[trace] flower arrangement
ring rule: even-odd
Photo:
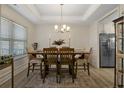
[[[38,46],[38,42],[37,44],[36,42],[32,44],[33,49],[36,50],[37,50]]]
[[[58,45],[59,46],[63,44],[65,44],[64,40],[60,39],[59,40],[55,40],[52,44],[54,45]]]

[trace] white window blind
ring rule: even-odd
[[[1,46],[0,51],[1,56],[2,55],[6,55],[10,54],[10,48],[9,44],[10,46],[9,41],[0,41],[0,48]]]
[[[0,37],[0,55],[7,55],[11,54],[10,51],[11,51],[10,46],[10,41],[12,30],[11,31],[12,25],[10,21],[3,18],[1,18],[1,24]]]
[[[15,23],[7,19],[1,17],[1,23],[0,38],[0,55],[6,55],[13,54],[14,56],[21,55],[25,54],[26,52],[27,38],[26,29],[22,26]]]
[[[3,38],[10,38],[11,34],[11,30],[12,26],[11,22],[10,22],[7,20],[3,18],[1,18],[1,26],[0,37]]]
[[[15,55],[21,55],[25,53],[26,53],[26,29],[24,27],[14,23],[14,29],[13,33],[14,45],[13,43],[14,47],[14,52],[13,50],[14,54]]]
[[[26,33],[25,28],[19,25],[15,24],[14,25],[14,39],[22,40],[26,40]]]
[[[26,50],[25,48],[25,44],[24,43],[26,42],[16,41],[14,43],[14,55],[20,55],[21,53],[21,55],[25,53],[26,53],[25,49]]]

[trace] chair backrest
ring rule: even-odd
[[[50,54],[54,54],[58,52],[58,49],[56,47],[52,47],[50,48],[43,48],[43,52],[46,53]]]
[[[74,48],[60,48],[59,52],[60,50],[60,60],[63,62],[68,62],[73,61],[73,56],[74,58],[73,54],[74,56],[73,52],[74,54]]]
[[[34,49],[30,47],[25,50],[28,52],[33,52],[34,50]]]
[[[89,63],[91,61],[92,49],[93,48],[90,48],[89,53],[90,54],[86,54],[85,53],[84,58],[88,60]]]
[[[91,54],[93,49],[91,47],[90,50],[90,54]]]
[[[93,48],[90,48],[90,52],[89,59],[89,63],[92,59],[92,56]]]
[[[57,61],[58,57],[58,49],[56,48],[43,48],[43,52],[46,54],[44,54],[45,60],[46,58],[48,62],[49,61],[53,62],[54,60],[54,62]]]
[[[37,57],[31,54],[28,54],[28,57],[29,61],[36,58]]]

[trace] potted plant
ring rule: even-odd
[[[58,39],[60,40],[56,40],[51,44],[56,45],[59,47],[63,44],[65,44],[65,43],[63,39]]]

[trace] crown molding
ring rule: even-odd
[[[82,19],[84,21],[86,21],[98,8],[102,5],[100,4],[94,4],[90,6],[84,15]]]

